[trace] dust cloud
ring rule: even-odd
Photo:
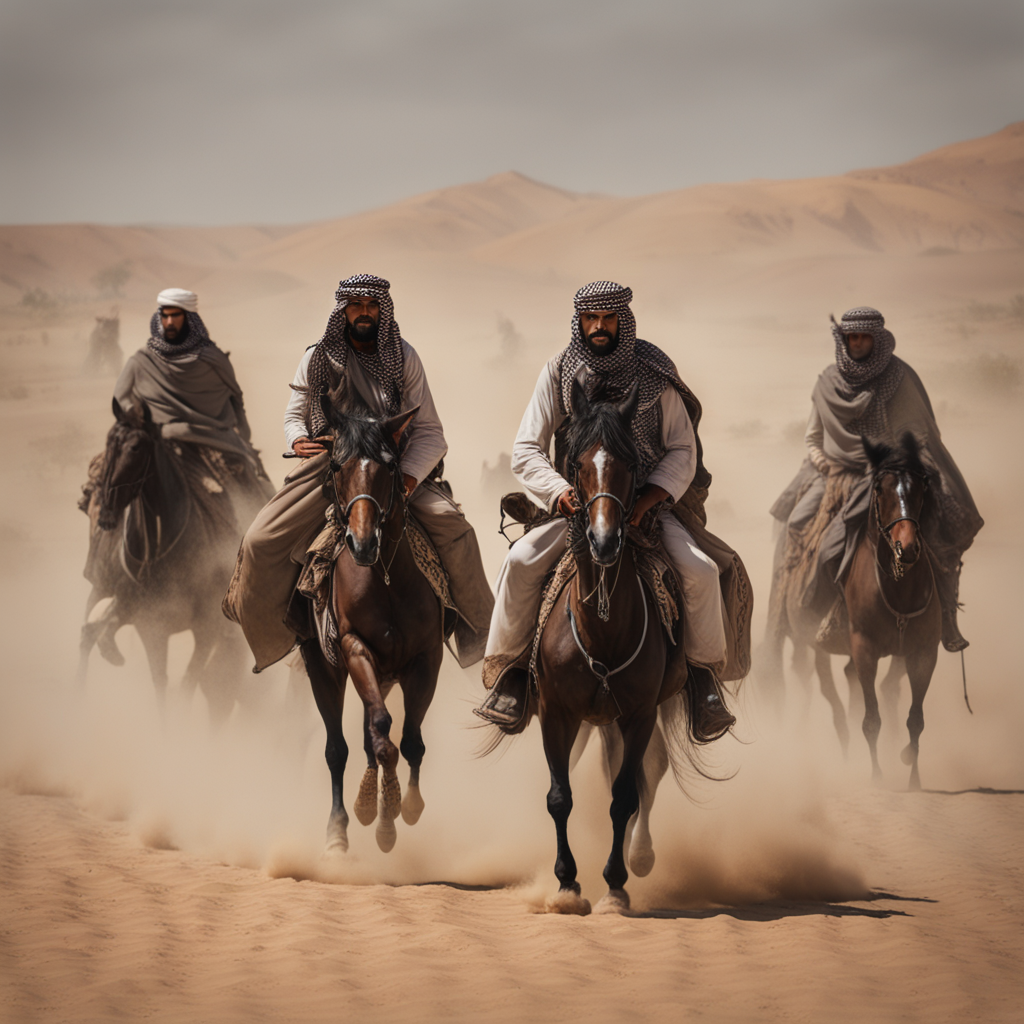
[[[948,791],[1024,786],[1019,730],[1024,704],[1016,642],[1024,548],[1019,531],[1024,469],[1015,447],[1023,429],[1021,301],[1012,249],[934,256],[851,249],[808,262],[806,245],[778,253],[745,247],[709,257],[698,251],[708,224],[663,257],[668,241],[652,227],[648,250],[630,242],[599,257],[569,232],[554,250],[528,230],[491,243],[474,234],[464,251],[429,252],[400,244],[410,230],[396,220],[378,242],[369,215],[357,221],[305,227],[271,240],[250,229],[231,229],[237,264],[211,269],[210,239],[179,232],[180,263],[128,262],[138,273],[120,284],[121,344],[129,352],[146,338],[153,293],[168,282],[196,288],[210,333],[233,357],[258,445],[275,483],[284,476],[280,421],[295,363],[321,332],[337,277],[367,268],[389,276],[401,329],[421,353],[450,445],[446,472],[480,539],[488,575],[494,579],[507,547],[497,532],[496,496],[507,486],[507,454],[539,369],[566,341],[574,288],[588,279],[614,276],[633,287],[639,334],[666,349],[704,405],[701,438],[713,479],[708,526],[739,550],[754,581],[754,648],[762,635],[773,554],[769,506],[801,464],[803,424],[816,375],[833,357],[827,315],[867,301],[883,309],[902,355],[928,386],[947,445],[961,467],[987,524],[967,556],[961,593],[972,717],[964,707],[959,660],[942,654],[926,702],[920,767],[925,788]],[[80,292],[96,267],[69,265],[65,246],[52,260],[69,278],[0,309],[0,415],[6,440],[0,455],[0,556],[4,683],[0,693],[0,781],[20,793],[66,793],[97,816],[126,823],[139,845],[261,870],[270,876],[364,885],[445,882],[466,886],[518,886],[527,905],[553,890],[554,831],[545,809],[547,778],[538,727],[485,760],[471,708],[480,698],[479,676],[447,659],[424,727],[423,816],[386,856],[353,817],[348,856],[328,862],[320,856],[330,799],[323,730],[302,675],[286,663],[246,680],[227,725],[213,732],[201,693],[188,703],[174,684],[187,662],[191,640],[173,639],[168,713],[159,716],[141,645],[130,627],[119,634],[127,666],[111,668],[94,653],[83,689],[74,683],[88,524],[74,504],[90,457],[100,450],[108,426],[112,378],[81,373],[87,334],[103,304]],[[879,884],[845,809],[870,783],[867,747],[853,721],[849,761],[843,761],[827,707],[813,683],[789,673],[782,712],[766,700],[756,665],[734,698],[740,724],[708,754],[721,782],[697,780],[685,798],[667,777],[658,792],[651,821],[657,861],[651,876],[629,882],[636,905],[653,910],[784,900],[829,902],[863,898]],[[585,894],[599,897],[610,838],[609,797],[595,742],[577,769],[570,833]],[[898,792],[907,784],[899,759],[909,695],[902,693],[898,721],[882,723],[883,786]],[[344,715],[351,755],[345,785],[349,809],[362,771],[361,707],[350,689]],[[334,258],[347,231],[362,248],[365,266]],[[494,188],[543,188],[513,175]],[[574,201],[581,219],[605,200]],[[130,246],[154,245],[125,229]],[[581,239],[602,228],[580,220]]]

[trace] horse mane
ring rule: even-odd
[[[392,461],[398,457],[398,450],[392,437],[384,428],[384,421],[378,418],[358,389],[347,386],[344,376],[322,399],[322,408],[328,424],[334,434],[332,461],[337,465],[355,458],[366,458],[378,463]]]
[[[587,451],[599,444],[613,456],[631,466],[638,465],[639,453],[628,422],[624,417],[618,403],[607,397],[604,388],[600,388],[590,400],[579,390],[583,401],[574,402],[574,408],[567,428],[565,457],[570,467],[577,464]]]
[[[920,456],[920,446],[913,432],[907,431],[901,437],[899,445],[895,447],[881,443],[875,444],[863,436],[861,440],[874,474],[908,472],[921,477],[929,477],[929,472]]]

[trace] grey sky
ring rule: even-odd
[[[200,224],[303,221],[353,213],[420,192],[512,169],[572,190],[630,195],[751,177],[803,177],[898,162],[940,145],[991,132],[1024,117],[1024,5],[1018,0],[628,0],[428,0],[0,0],[0,223],[80,221]]]

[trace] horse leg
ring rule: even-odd
[[[168,677],[167,665],[168,659],[168,635],[165,630],[149,622],[137,622],[136,626],[146,653],[161,715],[165,712]]]
[[[623,745],[622,765],[612,787],[611,815],[613,827],[613,840],[611,852],[603,873],[609,889],[596,908],[597,912],[622,912],[629,908],[629,898],[624,888],[628,875],[624,855],[624,842],[627,825],[630,819],[639,809],[642,762],[657,719],[656,709],[652,709],[648,714],[634,716],[625,726],[621,726]]]
[[[901,678],[906,673],[906,660],[899,656],[892,656],[889,668],[880,685],[883,704],[886,709],[886,716],[887,720],[895,721],[898,710],[898,702]]]
[[[872,761],[872,777],[877,782],[882,776],[877,754],[877,742],[881,724],[881,720],[875,688],[878,659],[870,650],[864,637],[859,633],[851,632],[851,649],[864,700],[865,710],[862,726],[862,730],[868,742]]]
[[[633,874],[640,877],[649,875],[655,863],[655,855],[650,830],[650,815],[658,785],[668,771],[669,761],[664,735],[660,726],[656,724],[654,728],[641,765],[642,781],[640,792],[639,810],[631,821],[632,828],[627,830],[627,845],[623,853]]]
[[[80,686],[84,686],[86,681],[88,662],[92,648],[96,643],[104,621],[103,617],[97,622],[89,622],[89,616],[101,598],[97,588],[93,587],[87,599],[85,608],[84,619],[80,635],[79,661],[77,673],[77,679]]]
[[[425,753],[425,745],[422,738],[421,727],[423,720],[433,698],[444,649],[439,646],[421,655],[412,663],[402,683],[405,716],[400,750],[410,767],[409,785],[401,804],[401,812],[404,823],[414,825],[421,816],[424,806],[419,786],[420,767]]]
[[[923,651],[917,651],[906,657],[906,665],[910,682],[912,701],[907,723],[911,743],[900,753],[903,763],[911,767],[909,786],[910,790],[919,790],[921,786],[918,769],[919,738],[924,728],[923,703],[937,660],[938,649],[936,645]]]
[[[370,721],[370,708],[364,705],[363,735],[364,749],[367,760],[367,766],[362,777],[354,808],[357,819],[361,824],[368,826],[376,819],[378,806],[378,768]]]
[[[349,844],[347,836],[348,818],[343,799],[343,783],[348,754],[348,747],[342,731],[342,716],[346,676],[344,669],[333,670],[321,651],[319,639],[302,641],[300,649],[315,701],[325,726],[327,735],[325,757],[331,775],[332,807],[327,828],[325,852],[347,852]]]
[[[863,717],[864,707],[862,689],[852,655],[846,662],[843,669],[849,689],[848,708],[848,718],[853,721]]]
[[[377,765],[383,768],[378,813],[380,817],[376,831],[377,844],[383,852],[390,852],[397,838],[394,822],[401,810],[401,788],[397,775],[398,749],[390,739],[391,717],[385,705],[373,654],[358,636],[350,632],[342,637],[341,648],[346,666],[365,709],[365,742],[368,758],[368,768],[360,788],[359,802],[363,800],[368,778],[372,775],[375,789]],[[366,809],[364,805],[362,815],[357,800],[357,815],[362,822]]]
[[[814,646],[814,660],[822,694],[831,706],[834,727],[839,739],[844,758],[848,756],[849,734],[845,709],[837,691],[831,667],[831,656],[817,646]]]
[[[579,720],[571,718],[568,712],[561,709],[545,709],[542,719],[542,736],[551,782],[547,797],[547,807],[556,827],[557,851],[554,871],[560,886],[558,894],[546,903],[547,912],[585,915],[590,913],[590,903],[581,897],[577,876],[577,866],[569,845],[567,835],[567,822],[572,809],[572,796],[569,778],[569,758],[579,727]]]

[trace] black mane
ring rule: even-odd
[[[334,391],[324,399],[323,408],[326,419],[334,434],[332,460],[337,466],[354,458],[365,458],[378,463],[389,461],[398,457],[398,452],[393,439],[384,428],[384,422],[374,416],[367,405],[356,392],[347,390],[343,396]]]
[[[874,474],[908,472],[924,478],[928,477],[928,471],[920,456],[920,447],[914,434],[908,431],[900,438],[900,443],[896,448],[883,444],[874,444],[866,438],[861,439]]]
[[[576,411],[569,422],[566,437],[566,458],[570,467],[577,465],[583,455],[598,443],[614,457],[628,465],[634,467],[639,463],[639,453],[628,423],[624,418],[618,403],[605,400],[599,395],[590,401],[584,412]]]

